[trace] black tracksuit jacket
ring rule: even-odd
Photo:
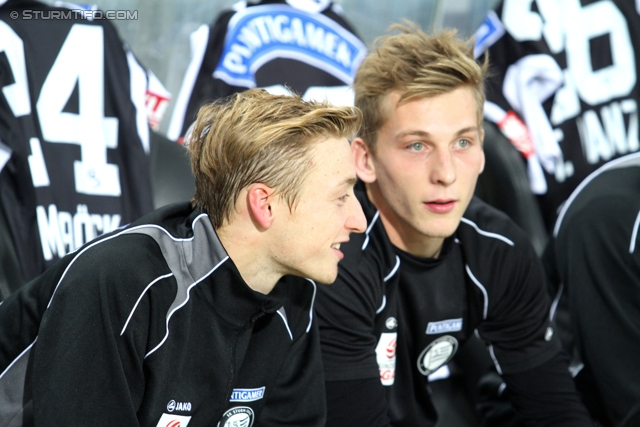
[[[314,282],[291,276],[283,278],[268,296],[249,289],[221,244],[206,214],[192,211],[187,203],[160,209],[120,231],[99,238],[72,253],[0,304],[0,425],[75,426],[228,426],[232,425],[261,426],[291,425],[320,426],[324,424],[325,403],[318,334],[312,315],[316,288]]]

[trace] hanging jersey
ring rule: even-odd
[[[496,123],[528,159],[531,188],[539,196],[547,227],[551,229],[559,206],[585,177],[607,161],[639,149],[637,102],[640,92],[637,82],[638,56],[635,51],[640,47],[640,18],[634,0],[569,0],[560,2],[504,0],[489,14],[476,34],[476,54],[480,55],[487,49],[494,74],[488,85],[485,117]]]
[[[171,140],[178,140],[183,137],[195,119],[198,109],[205,103],[246,89],[258,87],[265,88],[273,93],[284,94],[292,91],[301,95],[306,99],[326,99],[338,105],[353,105],[353,95],[350,87],[356,71],[366,53],[366,47],[356,35],[343,16],[340,8],[328,1],[291,0],[286,1],[263,1],[249,4],[242,2],[235,5],[233,9],[222,12],[211,27],[203,25],[191,35],[192,58],[185,75],[172,115],[167,135]]]
[[[7,1],[0,9],[0,181],[1,205],[12,233],[12,237],[25,281],[35,277],[59,258],[99,235],[124,225],[152,209],[149,169],[149,129],[145,103],[148,75],[121,40],[112,24],[107,19],[86,19],[79,7],[71,8],[51,7],[38,2],[24,1]]]

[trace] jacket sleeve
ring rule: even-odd
[[[486,316],[477,331],[488,347],[498,372],[504,377],[512,404],[527,420],[527,425],[565,426],[593,425],[586,409],[580,400],[574,382],[570,375],[568,358],[562,350],[555,324],[551,319],[552,308],[543,267],[530,242],[524,239],[521,230],[511,230],[512,245],[494,245],[494,251],[491,255],[494,265],[500,265],[504,268],[492,270],[489,275],[478,281],[488,283]]]
[[[499,373],[513,373],[528,370],[544,363],[560,351],[561,344],[550,316],[551,302],[542,263],[529,242],[523,238],[522,231],[511,236],[515,244],[511,247],[505,245],[495,246],[490,258],[494,264],[504,267],[492,270],[487,277],[477,278],[480,283],[486,286],[486,310],[477,332],[481,338],[489,348]]]
[[[534,368],[519,373],[507,374],[503,376],[507,386],[507,392],[516,410],[525,417],[527,426],[572,427],[595,426],[586,409],[580,400],[573,381],[568,370],[568,359],[563,351],[548,361]]]
[[[389,409],[385,391],[378,378],[368,378],[364,379],[337,381],[326,381],[327,407],[327,427],[349,427],[359,425],[370,427],[386,427],[391,426],[388,413]]]

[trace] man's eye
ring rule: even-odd
[[[419,142],[415,142],[415,143],[410,144],[408,148],[415,151],[419,151],[423,149],[424,145],[424,144]]]
[[[469,140],[463,139],[462,139],[458,141],[458,146],[462,148],[466,148],[467,147],[471,144]]]
[[[339,198],[340,201],[342,202],[346,202],[346,201],[349,196],[350,195],[346,194],[340,197]]]

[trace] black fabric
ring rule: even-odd
[[[479,379],[477,385],[478,399],[476,402],[476,409],[480,416],[478,427],[491,427],[495,426],[506,427],[524,427],[526,422],[524,418],[514,408],[513,403],[506,391],[504,380],[496,371],[489,371]]]
[[[386,397],[384,391],[380,386],[377,378],[337,381],[326,381],[327,405],[327,427],[351,427],[356,425],[390,427],[389,417],[386,410],[387,406]]]
[[[0,208],[0,302],[21,286],[25,282],[23,281],[16,252],[4,214]]]
[[[577,356],[576,366],[581,362],[584,366],[578,375],[577,383],[585,401],[604,425],[631,426],[640,424],[640,371],[636,368],[640,350],[640,253],[637,234],[640,215],[640,154],[634,153],[609,162],[589,176],[567,201],[560,212],[546,256],[547,267],[556,289],[562,289],[565,304],[560,306],[568,317],[565,346]]]
[[[485,120],[483,124],[485,135],[483,146],[485,155],[485,169],[479,176],[475,191],[476,196],[496,208],[504,212],[519,226],[523,229],[531,241],[538,255],[542,254],[548,240],[548,233],[538,201],[531,191],[526,170],[526,161],[518,151],[500,131],[494,123]]]
[[[191,170],[189,153],[185,146],[170,140],[157,132],[151,132],[150,139],[151,150],[150,155],[150,168],[154,207],[158,208],[169,204],[190,201],[195,193],[195,179]]]
[[[562,351],[546,363],[523,372],[503,375],[507,385],[506,392],[512,401],[516,409],[525,417],[527,426],[557,426],[567,427],[591,425],[595,425],[579,402],[575,397],[575,385],[571,377],[567,373],[568,356]]]

